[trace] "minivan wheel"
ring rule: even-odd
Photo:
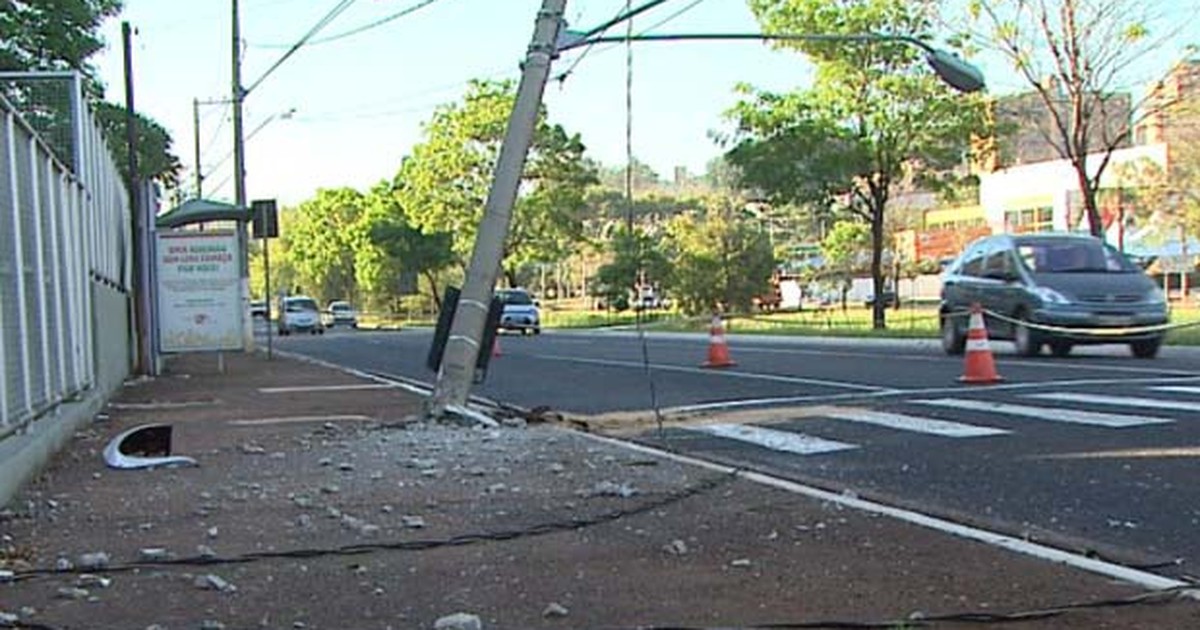
[[[1156,357],[1161,346],[1162,338],[1161,337],[1153,339],[1132,342],[1130,346],[1132,353],[1136,358],[1147,359]]]
[[[955,318],[943,313],[941,319],[941,337],[943,350],[946,354],[954,356],[960,355],[964,353],[966,342],[965,336],[960,332],[959,328],[955,323]]]
[[[1059,341],[1051,342],[1049,344],[1051,352],[1055,357],[1065,357],[1069,355],[1073,348],[1073,344],[1069,342]]]
[[[1014,324],[1014,342],[1017,354],[1021,356],[1030,357],[1036,356],[1040,353],[1042,343],[1037,332],[1027,325],[1027,316],[1022,312],[1017,314],[1016,318],[1021,322]]]

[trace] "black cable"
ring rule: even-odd
[[[439,0],[422,0],[416,4],[384,17],[355,28],[322,38],[311,40],[306,43],[310,46],[322,44],[339,40],[382,26],[395,20],[406,16],[430,5]],[[265,48],[284,48],[288,45],[274,44],[260,44],[256,47]]]
[[[704,480],[694,485],[664,495],[660,498],[631,508],[613,510],[596,515],[534,525],[526,528],[463,534],[444,539],[435,539],[356,544],[330,548],[313,548],[282,551],[254,552],[228,557],[215,557],[197,556],[156,561],[140,561],[114,565],[102,568],[34,569],[14,573],[13,582],[63,575],[77,575],[83,573],[126,573],[152,567],[239,565],[274,559],[304,559],[334,556],[351,556],[386,551],[420,551],[438,548],[470,545],[484,542],[512,540],[586,528],[653,511],[712,490],[738,477],[739,470],[733,471]]]
[[[356,0],[340,0],[340,2],[323,17],[299,40],[294,44],[274,63],[256,80],[247,87],[242,89],[241,99],[248,95],[270,75],[276,69],[309,41],[318,32],[349,7]]]

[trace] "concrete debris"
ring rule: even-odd
[[[192,457],[171,455],[171,442],[172,426],[163,424],[153,424],[134,427],[117,435],[106,446],[103,452],[103,459],[109,467],[117,469],[147,469],[165,467],[194,466],[198,464]]]
[[[389,514],[394,511],[394,506],[386,504],[381,506],[380,510],[382,513]]]
[[[0,627],[16,626],[20,619],[20,618],[17,614],[0,611]]]
[[[308,528],[312,526],[313,522],[312,517],[308,514],[302,514],[297,517],[296,521],[296,525],[301,528]]]
[[[550,472],[555,474],[559,474],[563,473],[566,469],[562,464],[558,463],[552,463],[549,468]]]
[[[208,538],[213,539],[218,537],[219,533],[219,527],[214,526],[207,529],[206,534]]]
[[[89,570],[102,569],[108,566],[110,559],[108,554],[104,552],[96,552],[92,553],[87,553],[83,554],[79,557],[78,564],[81,568]]]
[[[333,484],[321,486],[320,491],[324,494],[336,494],[340,492],[340,486]]]
[[[203,620],[200,626],[200,630],[225,630],[226,627],[225,624],[217,620]]]
[[[497,494],[503,492],[508,488],[506,484],[502,483],[497,483],[489,486],[486,490],[486,494]]]
[[[629,498],[638,494],[640,492],[628,484],[619,484],[609,481],[603,481],[595,485],[590,495],[594,497],[601,496],[611,496],[625,498]]]
[[[94,574],[80,574],[76,580],[76,586],[82,589],[91,588],[106,588],[110,587],[113,579]]]
[[[343,462],[338,465],[338,469],[345,472],[352,471],[356,468],[352,463],[347,462]]]
[[[407,528],[418,529],[426,527],[426,522],[422,517],[405,515],[401,517],[402,525]]]
[[[729,564],[734,567],[748,567],[752,565],[751,559],[743,558],[735,559]]]
[[[461,612],[439,618],[434,625],[434,630],[482,630],[483,626],[480,617],[470,614]]]
[[[211,590],[223,592],[234,592],[238,589],[232,584],[220,577],[214,574],[207,574],[202,576],[198,576],[194,579],[193,584],[196,588],[203,590]]]
[[[9,583],[15,581],[15,575],[13,571],[9,570],[0,570],[0,584]]]
[[[292,502],[298,507],[303,508],[308,508],[312,507],[313,503],[312,498],[306,495],[297,495],[292,498]]]
[[[559,618],[567,616],[569,613],[568,609],[556,602],[552,602],[542,611],[542,616],[546,618]]]
[[[68,559],[64,557],[59,557],[56,561],[55,566],[56,570],[62,572],[69,571],[74,568],[74,564]]]
[[[87,599],[90,595],[90,592],[85,589],[74,587],[59,587],[56,592],[56,596],[60,599],[77,600],[75,601]]]
[[[208,559],[217,558],[217,553],[211,547],[204,545],[197,545],[197,555],[201,558]]]
[[[242,453],[247,454],[266,454],[266,449],[260,445],[254,444],[242,444],[240,447]]]
[[[684,555],[688,553],[689,549],[685,542],[680,539],[676,539],[663,546],[665,552],[672,555]]]
[[[332,458],[327,457],[323,457],[318,460],[318,465],[324,467],[332,466],[333,462]]]
[[[155,547],[156,548],[144,548],[139,551],[139,559],[143,562],[158,562],[168,560],[170,555],[167,549]]]

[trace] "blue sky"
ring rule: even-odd
[[[248,198],[276,198],[287,205],[302,201],[321,187],[351,186],[362,190],[395,173],[403,156],[421,139],[421,127],[437,105],[458,100],[470,78],[516,78],[541,0],[438,0],[429,6],[383,26],[344,39],[303,47],[258,85],[246,100],[247,172]],[[720,114],[735,102],[731,89],[738,81],[773,90],[788,90],[808,84],[812,69],[799,54],[774,52],[759,43],[645,43],[634,47],[633,154],[667,178],[678,165],[698,174],[719,151],[709,133],[724,126]],[[134,39],[135,100],[138,108],[168,127],[190,183],[193,171],[193,99],[225,99],[230,93],[230,5],[228,0],[195,1],[126,0],[124,13],[104,27],[109,49],[95,60],[112,100],[122,101],[120,21],[127,20],[138,31]],[[625,56],[623,47],[595,47],[563,84],[550,83],[544,99],[552,120],[582,136],[591,157],[614,166],[625,162]],[[243,85],[250,86],[337,3],[333,0],[241,0],[241,23],[244,42]],[[227,106],[201,105],[199,142],[207,197],[232,199],[232,135]],[[654,32],[756,32],[760,29],[741,0],[703,0]],[[359,0],[314,38],[340,34],[417,4],[419,0]],[[587,28],[611,18],[625,6],[625,0],[573,0],[566,5],[571,28]],[[1002,62],[978,59],[993,92],[1009,92],[1020,85]],[[674,0],[636,19],[635,30],[646,28],[693,4],[692,0]],[[577,53],[557,61],[556,70],[568,69]],[[1155,73],[1178,54],[1165,50]],[[278,114],[296,108],[290,119]]]

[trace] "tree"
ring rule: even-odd
[[[452,248],[452,235],[446,232],[427,233],[409,224],[407,218],[391,193],[390,187],[381,186],[372,191],[370,198],[368,238],[384,257],[379,262],[381,274],[390,279],[389,285],[396,285],[405,274],[422,275],[426,278],[432,303],[440,310],[441,306],[441,293],[437,273],[454,264],[455,258]]]
[[[871,233],[870,226],[860,221],[840,221],[833,226],[821,243],[821,250],[824,261],[824,277],[837,281],[843,310],[847,309],[847,294],[854,276],[863,270],[864,264],[871,247]],[[882,296],[883,292],[876,292],[875,295]],[[883,300],[873,300],[878,303]]]
[[[170,189],[178,188],[179,176],[182,166],[179,158],[172,151],[173,141],[168,131],[155,121],[141,114],[136,114],[138,169],[138,178],[143,181],[156,181]],[[128,146],[125,128],[127,119],[125,107],[105,102],[97,102],[96,107],[97,119],[104,133],[107,145],[123,177],[128,178]]]
[[[728,198],[707,199],[701,211],[681,215],[672,220],[668,227],[670,245],[675,255],[674,292],[683,311],[689,314],[707,313],[713,310],[747,312],[753,307],[753,298],[767,290],[775,264],[768,239],[762,231],[738,221],[733,200]]]
[[[319,189],[315,197],[302,203],[294,210],[296,216],[290,230],[282,235],[287,244],[290,259],[306,291],[323,300],[339,298],[355,301],[357,297],[356,254],[366,237],[361,219],[365,205],[363,195],[351,188]]]
[[[413,226],[428,233],[443,231],[453,234],[453,250],[465,268],[475,240],[510,111],[515,100],[515,84],[510,81],[472,81],[462,102],[440,106],[425,127],[425,138],[402,163],[394,182],[398,198]],[[516,284],[520,267],[534,261],[551,261],[570,251],[569,244],[581,239],[585,189],[596,181],[594,172],[583,159],[584,147],[578,135],[569,135],[561,126],[548,124],[544,110],[539,118],[523,176],[502,266],[509,284]]]
[[[96,75],[94,69],[87,61],[104,48],[104,42],[98,33],[104,20],[117,15],[123,6],[122,0],[23,0],[19,2],[6,2],[4,10],[0,14],[0,53],[0,71],[49,71],[76,70],[89,77]]]
[[[595,294],[602,297],[607,305],[620,309],[620,303],[628,304],[630,296],[638,284],[643,280],[654,283],[663,288],[669,287],[672,280],[671,265],[659,242],[637,227],[632,233],[622,226],[616,230],[609,243],[613,256],[613,261],[599,268],[595,279],[597,286]]]
[[[103,101],[104,87],[96,78],[96,70],[88,61],[106,45],[99,32],[104,21],[119,14],[123,5],[122,0],[24,0],[20,2],[7,2],[0,16],[0,71],[77,71],[85,77],[85,92],[106,138],[106,142],[122,175],[128,177],[128,165],[124,106]],[[56,150],[68,151],[53,140],[55,136],[74,128],[65,95],[59,87],[44,83],[26,83],[6,86],[5,93]],[[172,152],[172,138],[164,127],[145,114],[137,113],[139,178],[154,180],[169,188],[177,188],[181,161]],[[22,106],[27,103],[40,103],[36,106]]]
[[[662,181],[659,175],[648,165],[634,158],[631,163],[632,168],[628,169],[633,193],[653,191],[661,187]],[[610,189],[624,192],[626,190],[627,166],[604,167],[596,165],[599,183],[603,186]]]
[[[1113,151],[1129,141],[1136,123],[1169,105],[1149,98],[1133,103],[1123,89],[1136,63],[1160,48],[1177,32],[1172,28],[1155,37],[1149,29],[1163,3],[1134,0],[971,0],[968,6],[971,42],[1002,54],[1035,94],[1051,120],[1042,130],[1043,137],[1074,170],[1090,232],[1097,237],[1103,236],[1103,223],[1096,194]]]
[[[822,206],[841,205],[870,224],[872,253],[870,270],[876,295],[882,295],[884,280],[882,258],[886,246],[884,214],[894,186],[909,175],[919,182],[958,176],[954,169],[964,163],[972,136],[984,127],[982,99],[955,94],[924,65],[919,50],[898,42],[783,41],[776,46],[796,49],[808,55],[818,67],[813,88],[789,94],[775,94],[740,86],[743,99],[729,114],[738,123],[727,158],[741,170],[743,186],[760,190],[772,203]],[[750,0],[751,8],[767,34],[816,33],[829,34],[900,33],[926,39],[939,4],[933,0],[879,0],[830,4],[825,0]],[[873,327],[886,327],[884,302],[874,302]]]

